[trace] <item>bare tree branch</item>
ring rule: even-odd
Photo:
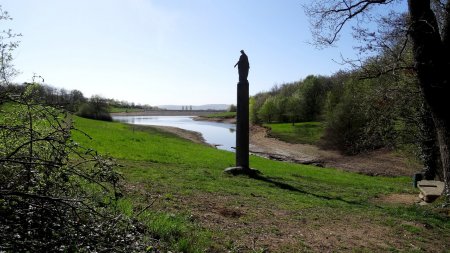
[[[312,28],[312,32],[316,45],[323,46],[331,45],[338,40],[339,35],[345,25],[351,20],[353,20],[358,16],[364,15],[374,5],[388,5],[396,0],[359,0],[361,1],[347,0],[336,1],[328,0],[319,0],[321,1],[316,1],[310,6],[304,6],[306,13],[310,18],[310,23]]]

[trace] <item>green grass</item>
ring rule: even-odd
[[[293,126],[292,123],[279,123],[265,124],[263,125],[270,128],[270,136],[274,137],[286,142],[293,143],[313,144],[317,144],[317,143],[323,135],[324,129],[324,125],[320,122],[304,122],[300,123],[296,123]]]
[[[129,203],[142,210],[151,200],[144,196],[149,195],[158,200],[150,210],[139,216],[154,234],[166,242],[170,249],[187,252],[200,252],[205,250],[222,251],[238,242],[230,241],[230,238],[242,238],[246,235],[256,233],[243,228],[237,228],[230,231],[221,231],[219,222],[213,226],[201,226],[196,219],[190,218],[205,206],[207,210],[216,206],[245,208],[245,214],[236,221],[245,224],[252,224],[260,222],[262,213],[272,211],[291,212],[290,219],[311,221],[311,228],[339,220],[346,222],[345,217],[358,217],[362,220],[391,228],[414,236],[420,231],[403,223],[413,221],[431,225],[434,229],[425,231],[429,237],[438,238],[450,234],[450,222],[435,212],[429,207],[414,207],[385,204],[376,204],[372,201],[375,197],[395,193],[418,193],[411,187],[411,179],[406,177],[372,177],[330,168],[324,168],[273,161],[251,156],[250,165],[264,173],[258,178],[225,175],[222,170],[234,165],[234,153],[219,150],[178,138],[173,135],[148,127],[132,126],[120,123],[96,121],[75,117],[76,127],[89,134],[92,140],[78,132],[74,132],[73,138],[81,144],[118,159],[127,184],[132,185],[135,190],[128,193],[127,200],[122,205],[124,212],[130,215],[134,212]],[[401,249],[410,249],[409,243],[405,242]],[[273,237],[282,234],[272,229]],[[272,216],[275,222],[281,218]]]
[[[220,118],[227,119],[236,117],[236,112],[221,112],[219,113],[215,113],[203,116],[201,117],[210,118]]]

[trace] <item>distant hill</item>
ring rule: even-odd
[[[230,105],[226,104],[207,104],[205,105],[192,105],[192,110],[226,110],[228,109]],[[162,109],[173,110],[182,110],[185,106],[189,111],[191,105],[158,105],[157,107]]]

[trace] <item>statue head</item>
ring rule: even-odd
[[[244,50],[239,51],[242,53],[240,54],[244,54],[245,53]]]

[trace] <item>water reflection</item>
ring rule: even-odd
[[[207,143],[217,146],[218,149],[226,150],[234,152],[235,142],[235,135],[236,127],[234,124],[214,122],[204,121],[197,121],[193,120],[193,117],[187,116],[114,116],[113,119],[117,121],[139,125],[146,125],[169,126],[180,128],[201,133]]]

